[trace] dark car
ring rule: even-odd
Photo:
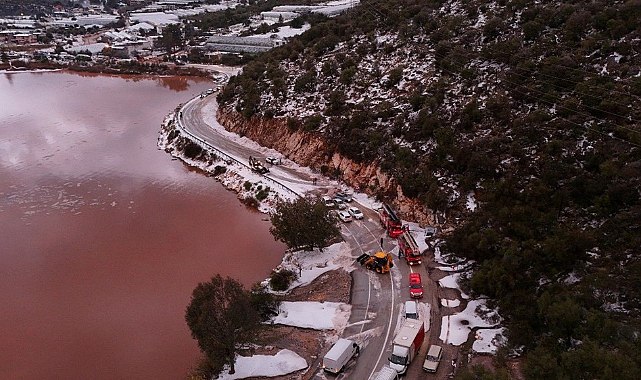
[[[338,198],[342,199],[343,201],[348,203],[353,201],[353,200],[352,196],[343,192],[339,192],[335,194],[335,197]]]

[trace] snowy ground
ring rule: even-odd
[[[334,334],[327,337],[332,339],[341,334],[347,324],[351,310],[351,305],[332,302],[283,302],[279,314],[273,319],[273,323],[318,330],[333,330]],[[308,284],[324,273],[338,268],[353,269],[354,260],[347,243],[337,243],[321,251],[295,252],[286,255],[280,267],[289,269],[299,274],[299,279],[292,284],[289,290],[299,286]],[[470,332],[473,327],[493,327],[501,320],[497,313],[487,310],[484,300],[474,300],[469,302],[466,309],[461,313],[443,318],[440,337],[442,341],[455,345],[459,345],[466,341]],[[245,181],[251,182],[255,185],[269,186],[273,194],[260,207],[261,212],[271,212],[276,197],[291,199],[291,193],[269,183],[265,178],[238,164],[232,163],[216,162],[212,165],[225,165],[228,170],[220,179],[226,187],[234,189],[242,196]],[[283,360],[270,356],[259,356],[255,359],[239,357],[237,362],[238,372],[232,377],[222,377],[227,380],[252,376],[276,376],[285,374],[308,367],[303,358],[295,370],[285,365],[289,361],[297,361],[286,353]],[[256,142],[227,131],[216,119],[217,103],[212,101],[210,106],[203,109],[203,120],[226,139],[248,146],[264,155],[280,158],[287,167],[311,177],[319,176],[309,168],[300,166],[292,161],[288,160],[275,150],[260,146]],[[287,173],[280,170],[278,179],[299,194],[317,190],[322,186],[345,190],[353,195],[355,202],[372,209],[380,208],[381,204],[362,193],[356,193],[334,181],[322,178],[317,185],[305,182],[296,177],[287,178]],[[477,345],[479,352],[489,352],[496,349],[496,343],[501,339],[493,339],[494,335],[488,330],[479,334],[480,339]],[[421,251],[426,251],[429,247],[425,240],[425,230],[415,223],[407,223]],[[445,277],[439,281],[441,286],[459,289],[458,283],[459,273],[455,273]],[[428,304],[420,303],[419,308],[422,315],[426,319],[426,329],[430,327],[429,319],[430,309]],[[495,320],[491,324],[476,314],[477,309],[488,314],[493,314]],[[190,164],[212,172],[212,166],[201,162],[193,162],[181,157]],[[460,300],[440,300],[444,306],[455,307],[460,304]],[[435,254],[437,262],[443,262],[437,246]],[[263,367],[272,374],[252,372]],[[441,269],[458,270],[463,266],[448,266]],[[246,157],[232,157],[241,162],[246,162]],[[159,146],[164,147],[160,137]]]
[[[225,139],[243,146],[248,147],[265,156],[271,156],[281,160],[283,166],[290,170],[282,170],[278,167],[273,167],[272,172],[265,176],[258,175],[245,166],[235,163],[215,162],[210,165],[202,162],[191,160],[174,151],[173,155],[180,158],[189,164],[211,173],[216,165],[226,166],[228,172],[220,178],[223,185],[238,192],[241,199],[254,195],[253,190],[245,191],[242,186],[246,180],[262,187],[269,186],[271,195],[259,205],[259,211],[266,213],[273,211],[273,207],[276,199],[294,199],[297,194],[317,193],[321,189],[333,191],[340,190],[352,194],[355,202],[367,208],[376,209],[381,207],[381,203],[363,193],[357,193],[352,189],[334,180],[330,180],[321,176],[308,167],[301,166],[285,157],[278,151],[262,146],[248,138],[226,130],[217,120],[218,102],[212,101],[202,109],[202,117],[204,122]],[[158,146],[162,149],[173,148],[167,141],[166,130],[159,139]],[[238,73],[237,69],[229,69],[222,66],[212,67],[228,76]],[[234,160],[248,165],[248,158],[236,156],[231,152],[225,152]],[[292,189],[295,194],[270,180],[270,177]],[[305,177],[318,179],[317,183],[300,179]],[[191,65],[203,69],[212,69],[205,65]],[[165,124],[174,118],[173,114],[166,117]],[[289,171],[293,171],[301,175],[297,176],[291,175]],[[191,100],[187,104],[199,100],[199,96]],[[210,149],[196,140],[203,148]],[[425,239],[419,238],[420,243]]]
[[[478,300],[471,300],[468,304],[465,310],[459,313],[449,316],[442,317],[441,332],[439,337],[441,341],[457,346],[462,344],[467,341],[470,331],[475,327],[493,327],[502,320],[496,311],[491,310],[487,308],[485,300],[480,299]]]
[[[340,268],[350,271],[354,269],[354,259],[351,254],[351,250],[346,242],[340,242],[324,248],[322,252],[318,249],[311,251],[298,251],[285,255],[281,264],[277,269],[289,269],[300,275],[298,279],[292,283],[287,291],[288,292],[297,287],[309,284],[315,279],[326,272]]]
[[[459,289],[459,288],[458,282],[460,278],[460,273],[455,273],[444,277],[438,281],[440,286],[443,287],[448,288]]]
[[[351,310],[351,305],[334,302],[282,302],[279,308],[279,314],[272,319],[273,323],[318,330],[334,330],[338,332],[342,332],[347,324]]]
[[[497,348],[505,344],[507,340],[504,334],[506,329],[502,328],[499,328],[497,329],[480,329],[476,332],[475,336],[475,340],[472,347],[473,351],[480,353],[496,354]]]
[[[281,376],[304,369],[308,367],[306,360],[294,352],[289,350],[281,350],[275,355],[256,355],[249,357],[237,356],[235,367],[236,372],[232,375],[228,374],[229,369],[224,370],[217,379],[224,380],[241,379],[251,377],[262,377],[260,376],[270,377]]]
[[[461,301],[457,299],[453,300],[447,299],[441,299],[440,301],[442,306],[447,307],[457,307],[460,305]]]

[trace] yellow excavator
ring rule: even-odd
[[[376,271],[378,273],[388,273],[393,266],[394,266],[391,254],[383,251],[379,251],[372,255],[366,254],[364,253],[355,260],[367,269]]]

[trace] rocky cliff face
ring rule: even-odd
[[[393,177],[381,171],[377,162],[358,163],[338,153],[330,153],[325,139],[318,133],[299,131],[293,131],[288,128],[284,119],[267,119],[254,116],[248,120],[229,107],[220,107],[217,117],[221,124],[228,130],[250,138],[262,145],[279,151],[288,158],[302,165],[330,173],[337,173],[341,180],[357,190],[370,195],[375,195],[391,199],[393,204],[404,218],[416,221],[424,225],[434,223],[434,217],[432,212],[418,202],[403,195],[401,188]]]

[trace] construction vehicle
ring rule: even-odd
[[[424,324],[422,320],[405,319],[404,323],[401,327],[393,342],[392,353],[389,359],[389,366],[397,371],[401,375],[405,374],[409,365],[418,353],[423,343],[425,335]]]
[[[382,226],[387,232],[389,237],[396,238],[403,233],[403,229],[402,222],[393,209],[387,204],[383,204],[381,209],[378,210],[379,218]]]
[[[365,253],[359,256],[356,261],[369,270],[373,270],[379,273],[388,273],[393,266],[392,255],[386,252],[380,251],[373,254],[375,255],[370,255]]]
[[[260,174],[264,174],[270,171],[261,163],[259,159],[251,157],[250,155],[249,160],[249,165],[252,170],[252,171],[256,172]]]
[[[402,234],[398,236],[397,240],[399,248],[399,257],[405,256],[406,262],[410,265],[418,265],[422,263],[422,255],[420,250],[414,238],[408,229],[404,227]]]

